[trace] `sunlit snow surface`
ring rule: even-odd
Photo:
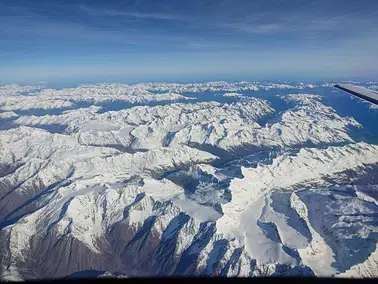
[[[301,275],[299,276],[378,277],[378,109],[333,87],[333,82],[317,84],[258,82],[211,82],[187,84],[94,84],[56,90],[45,86],[0,86],[0,253],[0,274],[2,280],[111,276],[118,277],[167,275],[262,276]],[[377,82],[352,82],[376,90]]]

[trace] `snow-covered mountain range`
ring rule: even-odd
[[[332,83],[308,84],[245,82],[210,82],[186,84],[159,83],[82,85],[74,88],[52,89],[41,86],[26,86],[10,85],[0,87],[0,245],[0,276],[2,280],[16,280],[71,277],[82,275],[106,277],[110,275],[121,277],[166,275],[245,276],[293,275],[351,277],[378,277],[378,146],[360,138],[365,126],[354,118],[341,115],[317,93],[317,88],[324,88],[332,95]],[[278,92],[272,97],[258,96],[263,91]],[[378,112],[367,105],[366,111]]]

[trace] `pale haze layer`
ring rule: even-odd
[[[40,81],[67,83],[106,82],[119,81],[129,83],[140,81],[179,81],[291,79],[305,80],[327,79],[376,79],[378,72],[378,1],[299,1],[160,1],[46,1],[0,0],[0,84],[17,83],[34,83]]]

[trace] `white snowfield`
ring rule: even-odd
[[[81,85],[75,88],[57,89],[52,89],[37,85],[26,86],[10,85],[0,86],[0,105],[2,110],[19,110],[42,109],[46,110],[50,109],[71,108],[76,104],[85,102],[92,104],[110,102],[141,103],[163,101],[172,101],[194,99],[179,95],[182,93],[193,93],[208,92],[227,91],[231,92],[244,91],[257,91],[261,88],[266,90],[273,89],[302,89],[305,87],[315,87],[312,85],[307,85],[301,84],[297,85],[253,82],[239,82],[233,83],[219,81],[221,82],[198,83],[186,84],[164,83],[145,83],[133,85],[121,84],[97,84]],[[18,95],[23,94],[22,100]],[[160,95],[154,95],[157,91]]]
[[[0,96],[0,105],[2,110],[11,111],[37,109],[49,110],[50,109],[68,109],[73,107],[77,104],[84,103],[95,104],[115,102],[132,103],[130,104],[140,103],[166,101],[188,100],[193,98],[185,97],[179,94],[170,93],[155,95],[143,89],[133,88],[126,85],[119,84],[111,85],[100,85],[82,85],[76,88],[72,88],[59,90],[53,89],[43,89],[37,92],[29,93],[21,97],[13,95],[21,92],[21,90],[14,91],[14,88],[10,88],[9,93],[6,88]]]
[[[8,96],[17,95],[25,93],[28,93],[40,90],[44,87],[40,86],[36,86],[38,85],[32,86],[34,85],[26,86],[21,86],[14,84],[10,84],[12,85],[6,85],[0,86],[0,96]]]
[[[36,127],[48,125],[60,125],[66,127],[65,133],[72,135],[83,145],[116,145],[134,149],[150,149],[163,146],[196,143],[202,145],[211,145],[226,150],[251,145],[259,147],[291,146],[309,143],[334,143],[351,142],[352,138],[348,135],[348,129],[362,127],[352,118],[340,117],[333,109],[322,104],[318,98],[302,94],[298,100],[295,95],[288,96],[287,100],[292,100],[298,103],[297,106],[278,115],[277,119],[265,125],[260,125],[257,120],[274,113],[274,111],[265,100],[251,98],[231,104],[223,104],[216,102],[202,102],[194,104],[181,104],[177,103],[164,106],[147,107],[141,106],[115,112],[111,111],[101,114],[96,113],[96,109],[91,108],[68,111],[61,115],[29,116],[22,116],[14,122],[18,124]]]
[[[280,189],[293,191],[296,187],[305,186],[309,184],[313,186],[325,186],[324,176],[329,176],[336,175],[347,170],[356,170],[364,164],[373,164],[378,162],[378,147],[364,143],[359,143],[342,147],[330,147],[323,150],[302,148],[296,157],[280,157],[274,160],[272,165],[264,166],[259,166],[255,169],[250,169],[242,168],[243,179],[234,179],[231,184],[230,187],[233,198],[231,202],[222,206],[224,215],[217,223],[218,232],[222,232],[228,234],[235,231],[246,239],[247,244],[246,248],[249,250],[251,255],[257,255],[257,260],[262,259],[262,261],[274,260],[283,261],[277,253],[277,249],[272,250],[272,245],[270,240],[263,235],[261,231],[253,220],[257,221],[260,215],[266,215],[265,209],[263,207],[266,203],[266,197],[271,191]],[[278,227],[283,243],[289,247],[298,249],[303,247],[301,240],[292,229],[282,228],[282,234],[279,227]],[[287,227],[287,224],[283,223],[283,226]],[[278,253],[283,253],[279,249]],[[275,224],[279,225],[276,220]]]
[[[226,92],[253,91],[276,89],[296,89],[313,88],[317,85],[309,84],[302,84],[304,83],[296,84],[287,82],[285,83],[257,82],[250,82],[246,81],[236,82],[231,82],[219,81],[217,82],[193,83],[182,84],[172,83],[147,83],[137,84],[138,87],[152,91],[164,92],[168,91],[173,91],[179,93],[183,93],[188,92],[188,93],[211,92],[217,92],[221,91]]]
[[[339,116],[334,109],[324,104],[321,96],[312,94],[288,94],[279,98],[290,103],[289,107],[278,113],[267,100],[244,95],[243,91],[255,91],[266,88],[293,88],[288,84],[211,82],[194,84],[95,84],[60,90],[42,89],[12,85],[1,88],[0,119],[12,120],[9,129],[0,131],[0,265],[1,280],[19,280],[63,277],[88,271],[98,271],[99,278],[114,275],[118,277],[164,275],[250,276],[287,275],[354,277],[377,277],[378,249],[378,146],[354,139],[354,132],[363,128],[354,118]],[[212,101],[172,102],[186,99],[181,92],[225,92],[226,97],[235,98],[235,102],[223,103]],[[135,103],[166,101],[166,105],[132,106],[116,111],[104,111],[97,103],[111,100]],[[25,115],[19,111],[37,109],[61,109],[57,114]],[[91,102],[80,108],[72,107],[78,102]],[[317,86],[300,84],[298,88],[313,88]],[[27,95],[23,93],[33,90],[37,92]]]

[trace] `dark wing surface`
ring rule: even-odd
[[[340,89],[360,98],[364,100],[372,103],[376,105],[378,105],[378,93],[364,87],[350,84],[337,84],[333,86],[339,89]]]

